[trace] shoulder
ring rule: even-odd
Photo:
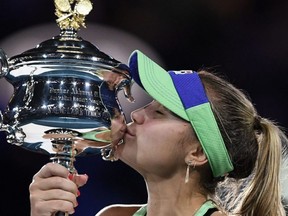
[[[227,216],[227,214],[221,211],[217,211],[213,213],[212,212],[211,216]]]
[[[104,208],[97,213],[96,216],[130,216],[134,214],[137,210],[143,206],[143,205],[138,204],[126,205],[117,204],[113,205],[110,205]]]

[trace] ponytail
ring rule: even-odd
[[[244,193],[244,197],[242,201],[242,205],[240,211],[240,215],[251,216],[257,216],[255,215],[264,216],[284,216],[285,212],[281,202],[280,177],[281,158],[282,158],[281,132],[279,128],[272,122],[264,118],[259,118],[259,128],[255,130],[256,136],[259,144],[257,160],[253,174],[253,178]]]
[[[283,170],[282,166],[288,166],[288,160],[282,160],[282,150],[287,148],[287,138],[280,128],[273,122],[267,119],[259,117],[256,110],[249,97],[243,92],[225,80],[208,72],[202,71],[199,74],[203,83],[214,113],[217,123],[235,169],[225,176],[224,180],[215,178],[211,181],[208,179],[203,181],[203,187],[209,191],[211,198],[217,202],[223,209],[230,213],[243,216],[285,216],[285,212],[283,206],[281,198],[281,189],[280,169]],[[287,150],[283,157],[288,157]],[[217,182],[217,188],[214,187]],[[210,189],[214,189],[215,193]]]

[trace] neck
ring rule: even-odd
[[[207,195],[200,190],[200,186],[197,182],[193,182],[192,180],[185,184],[184,179],[180,181],[178,177],[169,179],[146,180],[148,194],[147,215],[152,216],[156,215],[159,216],[167,216],[171,215],[176,216],[178,215],[185,216],[185,215],[190,216],[194,215],[195,213],[202,205],[207,199]]]

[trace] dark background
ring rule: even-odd
[[[175,1],[159,0],[148,1],[124,0],[94,0],[94,10],[87,16],[87,21],[120,29],[141,39],[151,46],[161,58],[166,69],[197,69],[203,67],[212,67],[227,76],[232,83],[249,93],[260,115],[274,120],[281,126],[288,127],[287,103],[288,83],[287,79],[288,61],[288,0],[179,0]],[[77,159],[76,166],[80,173],[87,173],[90,178],[88,185],[82,188],[76,215],[93,215],[102,207],[111,203],[143,203],[146,199],[145,186],[140,176],[125,165],[120,162],[112,163],[104,162],[99,156],[94,157]],[[29,197],[28,188],[33,175],[50,159],[46,156],[35,154],[6,143],[4,135],[1,131],[1,159],[1,174],[0,181],[1,189],[0,216],[29,215]],[[0,42],[16,32],[34,25],[40,25],[55,20],[53,1],[21,0],[0,0],[0,18],[1,22],[0,35]],[[1,103],[1,111],[5,108],[6,104]]]

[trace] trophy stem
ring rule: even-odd
[[[51,162],[60,164],[61,165],[68,169],[70,173],[75,174],[73,173],[77,173],[77,171],[75,167],[74,168],[74,164],[75,158],[73,157],[74,158],[70,157],[65,157],[57,155],[57,156],[50,157]]]
[[[53,163],[57,163],[63,166],[68,169],[70,173],[75,174],[78,172],[74,166],[74,165],[76,153],[75,143],[74,143],[73,139],[61,138],[55,138],[51,141],[53,147],[56,152],[55,154],[51,155],[50,159]],[[58,212],[54,214],[56,215],[54,216],[66,216],[70,215],[66,212]]]
[[[75,158],[75,157],[77,153],[76,146],[74,141],[72,138],[62,137],[56,137],[58,138],[54,138],[51,140],[53,149],[55,152],[53,155],[52,153],[50,159],[53,163],[57,163],[65,167],[69,170],[69,172],[73,174],[77,172],[74,166]]]

